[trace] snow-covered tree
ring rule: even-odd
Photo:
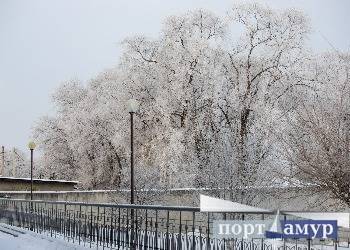
[[[199,10],[168,18],[159,36],[154,38],[136,36],[125,39],[123,43],[123,53],[117,66],[101,73],[85,85],[77,81],[71,81],[62,85],[53,96],[58,112],[52,117],[43,117],[36,127],[35,134],[43,153],[41,161],[47,176],[81,180],[84,188],[129,188],[129,115],[126,108],[128,98],[136,98],[141,104],[139,112],[135,114],[135,146],[136,188],[146,190],[162,190],[175,187],[202,187],[225,190],[231,199],[247,203],[257,203],[256,193],[248,191],[252,187],[280,184],[284,176],[290,173],[291,158],[287,159],[280,149],[285,146],[285,135],[292,127],[290,119],[299,117],[299,112],[313,91],[323,84],[313,65],[314,58],[304,45],[309,31],[308,20],[301,12],[293,9],[277,11],[255,4],[234,5],[224,18],[204,10]],[[139,201],[146,202],[147,198],[139,196]],[[335,87],[328,84],[329,91]],[[327,114],[320,108],[319,113]]]
[[[309,93],[297,110],[288,117],[291,125],[284,135],[288,136],[285,141],[286,154],[287,158],[291,165],[291,177],[306,186],[311,185],[319,192],[327,192],[331,198],[342,201],[344,205],[350,206],[350,115],[349,111],[350,107],[350,83],[349,79],[350,69],[350,58],[349,54],[341,53],[330,53],[321,55],[315,57],[309,70],[314,75],[313,79],[317,88]]]
[[[4,152],[4,163],[2,175],[8,177],[30,177],[30,164],[29,160],[27,156],[24,152],[19,149],[15,148],[10,148],[12,149],[5,149]]]

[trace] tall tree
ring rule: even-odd
[[[341,201],[343,205],[350,206],[350,115],[349,111],[350,107],[350,83],[349,79],[350,71],[350,54],[334,53],[317,56],[309,69],[312,72],[317,89],[309,93],[297,110],[288,117],[291,125],[285,134],[289,136],[285,140],[286,155],[288,160],[292,165],[291,174],[292,180],[297,180],[299,184],[306,186],[312,185],[317,192],[327,192],[325,198],[330,197],[336,200]]]

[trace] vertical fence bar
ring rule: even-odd
[[[334,242],[334,249],[337,250],[338,250],[338,239],[335,239]]]
[[[114,209],[112,206],[111,210],[110,223],[110,242],[109,240],[110,244],[110,248],[111,250],[113,246],[114,234],[113,221]]]
[[[73,243],[75,242],[76,232],[76,213],[74,208],[73,213],[73,225],[72,232],[71,234]]]
[[[180,210],[179,215],[179,230],[178,241],[179,249],[182,249],[182,213]]]
[[[144,247],[142,248],[147,249],[149,243],[148,242],[148,234],[147,236],[148,228],[148,211],[149,210],[145,209],[145,223],[144,238]]]
[[[138,210],[136,209],[134,210],[133,225],[132,230],[134,231],[133,238],[133,248],[136,249],[139,235],[138,234]]]
[[[100,236],[100,241],[102,244],[103,250],[105,246],[105,244],[106,242],[108,247],[108,243],[106,233],[107,227],[106,229],[107,224],[106,226],[105,210],[105,207],[103,207],[103,214],[102,212],[103,220],[103,225],[101,225],[101,233],[100,232],[101,238]],[[101,224],[102,224],[102,218],[101,220]]]
[[[126,242],[126,246],[130,247],[129,246],[130,241],[129,228],[129,209],[126,209],[127,214],[126,215],[126,236],[125,238]],[[123,246],[124,248],[124,243]]]
[[[261,238],[261,250],[264,250],[264,238]],[[261,219],[264,220],[265,218],[264,219],[264,214],[262,214]],[[295,249],[297,250],[297,248]]]
[[[169,249],[169,213],[171,212],[167,211],[166,226],[166,249]]]
[[[120,249],[120,239],[121,229],[120,225],[121,215],[120,208],[118,208],[118,236],[117,240],[118,250]]]
[[[206,237],[207,250],[211,249],[210,248],[210,212],[208,212],[207,215],[207,239]]]
[[[96,236],[97,234],[96,241],[97,247],[99,244],[99,239],[100,235],[99,230],[100,229],[99,224],[99,216],[100,208],[101,207],[97,206],[97,216],[96,220],[97,218],[97,223],[95,227],[96,227],[96,232],[97,230]]]
[[[85,247],[85,243],[87,240],[88,235],[87,230],[88,225],[86,224],[88,223],[87,220],[87,215],[88,217],[87,212],[87,207],[85,207],[84,212],[84,245]]]
[[[192,249],[195,250],[195,245],[196,247],[195,240],[195,219],[196,215],[195,212],[193,212],[192,217]]]
[[[92,229],[93,225],[92,226],[93,217],[92,206],[90,206],[90,214],[91,212],[90,217],[90,230],[89,232],[90,236],[89,234],[90,238],[90,247],[91,249],[92,240],[93,240],[92,236],[93,237],[92,233]]]
[[[78,215],[79,220],[79,224],[78,237],[78,242],[80,246],[81,243],[81,218],[82,220],[81,211],[82,213],[81,205],[79,205],[79,217]]]
[[[157,250],[158,246],[158,210],[154,211],[156,212],[155,219],[155,247]]]

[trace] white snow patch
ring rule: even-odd
[[[0,249],[13,250],[74,250],[78,250],[91,249],[81,246],[67,242],[61,239],[53,238],[35,233],[30,231],[15,227],[10,226],[5,224],[0,224],[0,229],[4,231],[2,232],[0,230]],[[13,235],[9,233],[13,232]]]

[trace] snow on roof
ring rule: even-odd
[[[251,206],[235,202],[220,199],[204,195],[200,195],[200,208],[201,212],[253,212],[255,213],[272,212],[269,210],[253,206]]]
[[[76,181],[62,180],[40,179],[33,178],[33,181],[36,182],[42,182],[57,183],[66,183],[77,184],[80,182]],[[31,178],[24,178],[12,177],[8,177],[0,176],[0,181],[3,180],[10,180],[27,181],[31,181]]]

